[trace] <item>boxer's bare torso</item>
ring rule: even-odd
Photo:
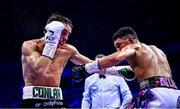
[[[141,81],[147,78],[155,76],[161,76],[170,77],[172,76],[170,67],[166,56],[161,50],[154,46],[149,46],[145,44],[141,43],[127,44],[126,45],[121,42],[120,39],[118,39],[114,42],[116,46],[117,43],[121,43],[121,47],[117,48],[117,52],[114,53],[105,57],[103,60],[103,58],[99,61],[101,70],[102,69],[107,68],[112,66],[116,63],[117,64],[122,61],[127,60],[129,64],[133,70],[138,80]]]
[[[138,80],[141,81],[147,78],[155,76],[160,76],[171,77],[171,70],[166,56],[161,50],[156,47],[151,45],[150,46],[140,43],[142,44],[133,44],[128,47],[134,48],[136,49],[135,52],[135,54],[128,58],[128,62],[133,69]]]
[[[66,65],[69,59],[74,63],[77,64],[86,63],[90,61],[89,59],[80,54],[79,53],[74,47],[68,44],[63,44],[59,45],[57,50],[53,59],[51,59],[47,57],[41,55],[44,45],[42,39],[34,39],[36,40],[25,41],[22,47],[22,61],[23,73],[23,77],[25,82],[25,86],[41,86],[58,87],[60,86],[61,76]]]

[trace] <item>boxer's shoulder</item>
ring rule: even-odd
[[[74,51],[78,51],[77,50],[73,45],[68,44],[64,44],[62,45],[69,49]]]
[[[36,39],[28,40],[29,43],[44,43],[43,39],[41,37],[40,39]]]
[[[70,48],[75,48],[73,45],[69,44],[65,43],[67,44],[63,44],[63,46],[66,46]]]
[[[23,42],[23,45],[30,46],[34,46],[39,43],[43,43],[44,42],[40,39],[34,39],[30,40],[27,40]]]
[[[25,51],[26,51],[29,50],[27,51],[31,50],[35,50],[37,46],[38,44],[39,46],[38,42],[39,44],[41,40],[39,39],[35,39],[31,40],[28,40],[23,42],[22,47],[22,52]]]

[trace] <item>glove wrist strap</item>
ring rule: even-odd
[[[54,56],[57,48],[57,44],[50,43],[46,43],[42,53],[42,55],[50,58],[53,59]]]
[[[85,66],[85,70],[90,74],[97,72],[101,71],[100,70],[99,68],[99,64],[98,60],[94,60],[96,61],[93,61],[89,63],[88,62]]]

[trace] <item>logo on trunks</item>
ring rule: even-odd
[[[61,90],[59,89],[54,89],[42,87],[33,87],[33,97],[38,98],[54,99],[62,99],[61,96]]]
[[[52,106],[50,107],[57,106],[62,106],[64,104],[60,101],[50,101],[48,102],[44,102],[43,105],[45,107],[49,107]]]
[[[172,88],[176,87],[175,82],[174,84],[173,80],[165,78],[160,78],[160,80],[161,86],[168,87],[172,87]]]

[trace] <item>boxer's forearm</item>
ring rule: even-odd
[[[92,60],[79,53],[75,54],[77,55],[72,56],[70,60],[74,63],[74,64],[79,65],[85,64],[91,62]]]
[[[44,37],[45,46],[44,46],[41,56],[37,58],[35,63],[34,66],[34,70],[35,68],[36,72],[41,72],[39,73],[43,72],[43,73],[47,71],[48,70],[51,63],[51,59],[53,59],[55,55],[59,42],[61,35],[61,34],[64,29],[64,24],[61,22],[56,21],[52,21],[52,22],[46,25],[45,28],[46,31]]]
[[[48,70],[52,60],[49,58],[44,56],[40,56],[36,61],[34,64],[34,70],[37,72],[43,72],[43,73],[47,71]]]
[[[43,56],[41,56],[38,52],[34,51],[30,56],[25,56],[26,58],[26,60],[29,66],[30,66],[33,71],[34,69],[34,72],[44,72],[48,70],[46,69],[48,69],[50,65],[52,60],[50,58]]]
[[[104,57],[100,59],[99,60],[99,68],[102,69],[111,67],[120,63],[121,62],[122,62],[127,59],[127,58],[135,53],[135,50],[133,49],[125,49],[127,50],[118,51],[114,53]]]

